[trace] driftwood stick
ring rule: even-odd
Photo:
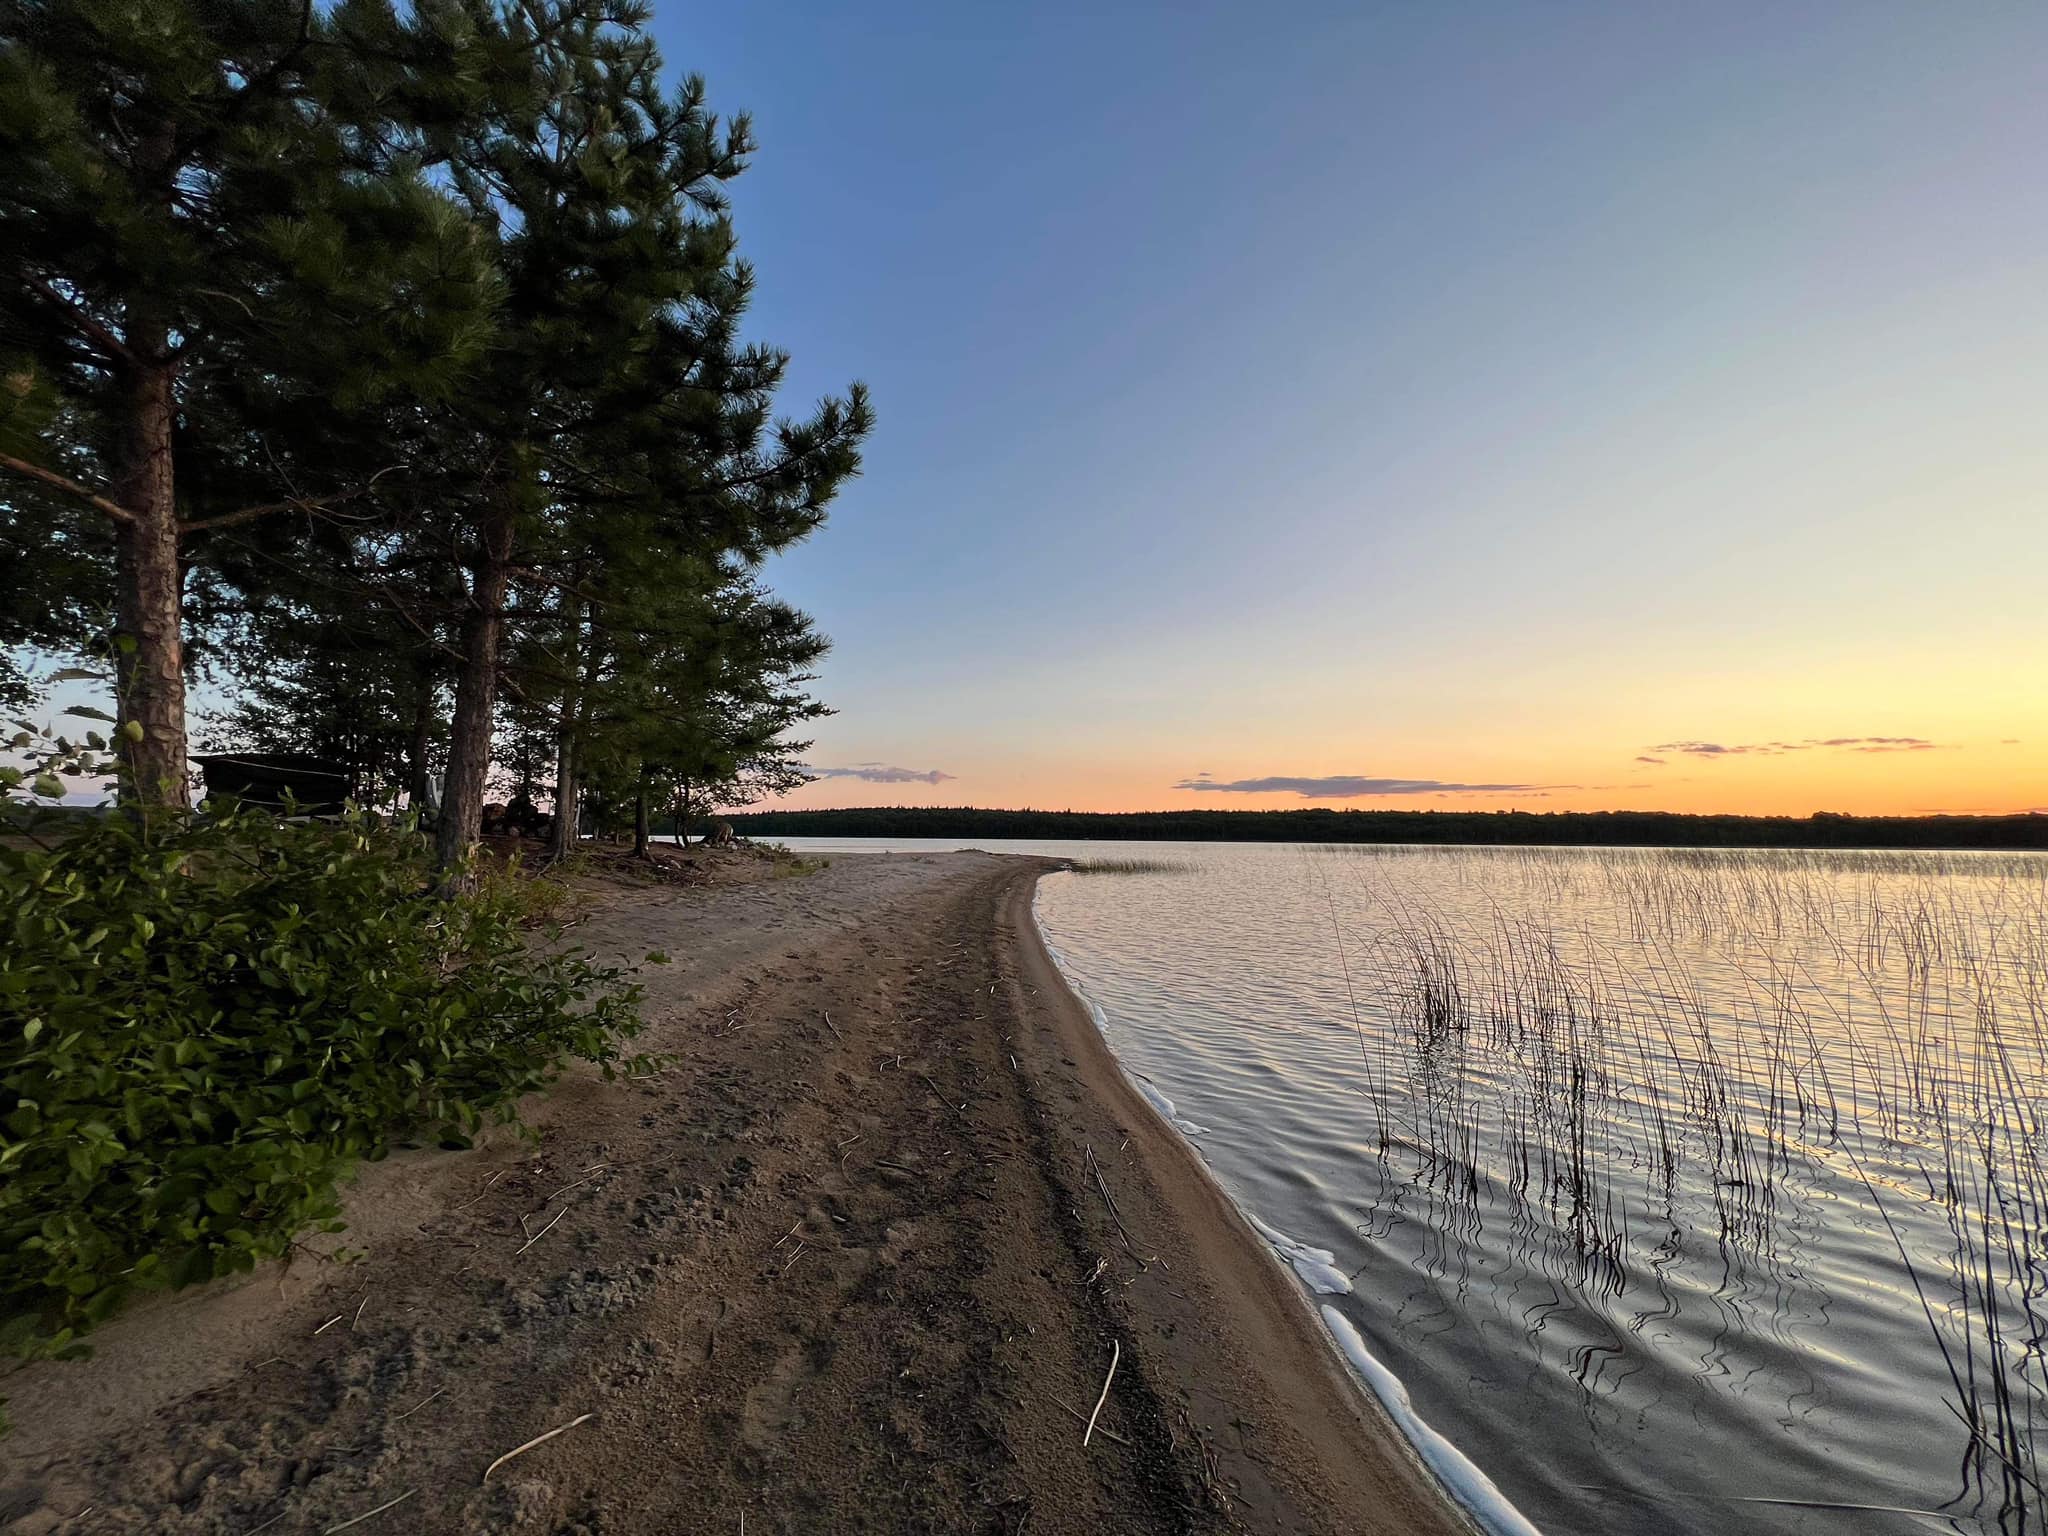
[[[517,1252],[516,1256],[522,1255],[532,1247],[554,1227],[566,1214],[568,1207],[564,1207],[540,1232],[533,1234],[523,1246]]]
[[[411,1499],[418,1490],[412,1489],[392,1500],[360,1515],[326,1528],[322,1536],[332,1536],[336,1533],[362,1523]]]
[[[488,1194],[490,1190],[509,1170],[502,1169],[492,1175],[477,1195],[456,1208],[457,1210],[466,1209],[482,1200]]]
[[[1083,1443],[1085,1448],[1091,1439],[1100,1413],[1106,1402],[1120,1358],[1120,1341],[1113,1340],[1113,1352],[1112,1359],[1096,1404],[1088,1418]]]
[[[1087,1416],[1058,1397],[1048,1394],[1049,1400],[1073,1417],[1078,1422],[1087,1423]],[[1127,1447],[1131,1444],[1128,1440],[1105,1427],[1098,1427],[1097,1432],[1103,1434],[1106,1439]]]
[[[444,1386],[438,1389],[413,1407],[395,1416],[393,1422],[402,1421],[416,1413],[446,1392],[448,1388]]]
[[[956,1115],[960,1114],[961,1110],[952,1103],[928,1074],[921,1072],[916,1073],[927,1085],[948,1111]]]
[[[491,1475],[501,1466],[520,1455],[578,1426],[594,1417],[593,1413],[585,1413],[566,1424],[537,1436],[499,1457],[486,1468],[480,1483],[487,1483]]]
[[[1084,1143],[1086,1163],[1116,1227],[1123,1245],[1142,1270],[1149,1267],[1147,1259],[1139,1254],[1126,1228],[1092,1151],[1092,1144]]]

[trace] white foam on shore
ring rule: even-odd
[[[1178,1115],[1175,1103],[1146,1078],[1125,1068],[1126,1076],[1130,1078],[1140,1093],[1162,1117],[1186,1135],[1191,1137],[1203,1134],[1205,1129]],[[1096,1021],[1099,1031],[1103,1022],[1100,1010],[1096,1010]]]
[[[1348,1277],[1335,1267],[1336,1255],[1331,1251],[1312,1247],[1281,1233],[1247,1211],[1245,1218],[1291,1267],[1310,1290],[1320,1295],[1352,1294],[1353,1287]]]
[[[1324,1303],[1318,1308],[1334,1343],[1450,1498],[1490,1536],[1539,1536],[1543,1535],[1469,1458],[1417,1414],[1402,1379],[1374,1356],[1353,1324],[1335,1307]],[[1233,1204],[1311,1291],[1321,1294],[1352,1294],[1350,1279],[1335,1268],[1335,1254],[1303,1244],[1266,1225],[1231,1198]],[[1052,944],[1038,907],[1042,885],[1034,888],[1031,909],[1037,935],[1068,988],[1088,1012],[1105,1045],[1110,1045],[1105,1014],[1074,978],[1061,951]],[[1192,1136],[1200,1130],[1179,1119],[1173,1101],[1123,1063],[1109,1047],[1121,1070],[1165,1122]]]
[[[1335,1307],[1325,1304],[1319,1310],[1340,1350],[1449,1494],[1492,1536],[1541,1536],[1540,1532],[1460,1450],[1418,1415],[1401,1378],[1374,1356],[1353,1324]]]

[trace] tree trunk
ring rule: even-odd
[[[134,521],[116,523],[116,667],[121,750],[128,772],[128,790],[143,808],[188,806],[185,689],[182,658],[182,588],[172,451],[175,363],[156,360],[163,338],[132,335],[131,341],[143,360],[125,368],[123,411],[114,446],[113,498],[133,515]]]
[[[649,813],[647,781],[643,771],[636,788],[634,822],[634,856],[644,859],[650,857]]]
[[[510,500],[487,514],[472,572],[470,605],[462,626],[462,661],[456,688],[444,798],[437,833],[437,857],[444,874],[454,872],[468,857],[478,837],[491,757],[495,695],[514,530]]]
[[[561,597],[569,631],[567,650],[568,668],[558,720],[557,739],[557,771],[554,820],[549,857],[556,862],[568,859],[577,847],[578,790],[575,773],[575,747],[580,691],[580,656],[583,635],[582,602],[566,589]]]
[[[408,790],[414,814],[423,811],[427,800],[431,771],[429,759],[432,747],[435,695],[433,663],[430,656],[423,654],[415,666],[415,690],[408,754]]]

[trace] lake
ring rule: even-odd
[[[989,850],[1046,853],[1102,866],[1041,881],[1036,911],[1049,945],[1122,1061],[1298,1275],[1368,1380],[1398,1377],[1422,1422],[1453,1444],[1535,1526],[1560,1532],[2043,1532],[2048,1386],[2048,855],[1096,843],[999,843]],[[795,848],[954,847],[956,843],[791,839]]]

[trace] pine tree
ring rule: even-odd
[[[815,529],[839,484],[853,472],[872,416],[858,385],[802,423],[772,422],[770,405],[787,363],[783,353],[738,342],[738,323],[751,289],[719,188],[742,169],[752,144],[744,117],[721,126],[694,77],[671,96],[641,8],[611,0],[541,0],[498,13],[506,34],[531,44],[535,107],[498,114],[483,132],[462,131],[440,145],[454,184],[493,239],[507,294],[489,368],[457,406],[425,423],[426,455],[442,464],[437,500],[454,518],[448,541],[460,549],[466,583],[440,849],[444,865],[458,866],[478,832],[501,675],[514,663],[517,638],[552,644],[561,751],[559,820],[573,828],[575,723],[593,700],[582,686],[603,635],[630,635],[661,620],[646,595],[730,556],[753,562]]]
[[[482,349],[495,296],[487,254],[464,210],[435,186],[407,150],[418,135],[387,116],[397,61],[409,50],[445,76],[418,96],[457,116],[466,92],[462,17],[433,8],[404,23],[382,0],[353,0],[328,10],[295,0],[200,0],[178,5],[121,5],[109,0],[0,0],[0,371],[9,383],[0,418],[4,513],[17,526],[58,525],[55,502],[92,514],[110,530],[121,735],[133,790],[145,803],[181,802],[186,768],[184,573],[191,546],[209,533],[295,512],[304,518],[366,496],[373,465],[311,485],[273,471],[299,457],[283,439],[322,416],[402,394],[430,400],[449,391]],[[351,42],[359,34],[391,44],[373,55]]]

